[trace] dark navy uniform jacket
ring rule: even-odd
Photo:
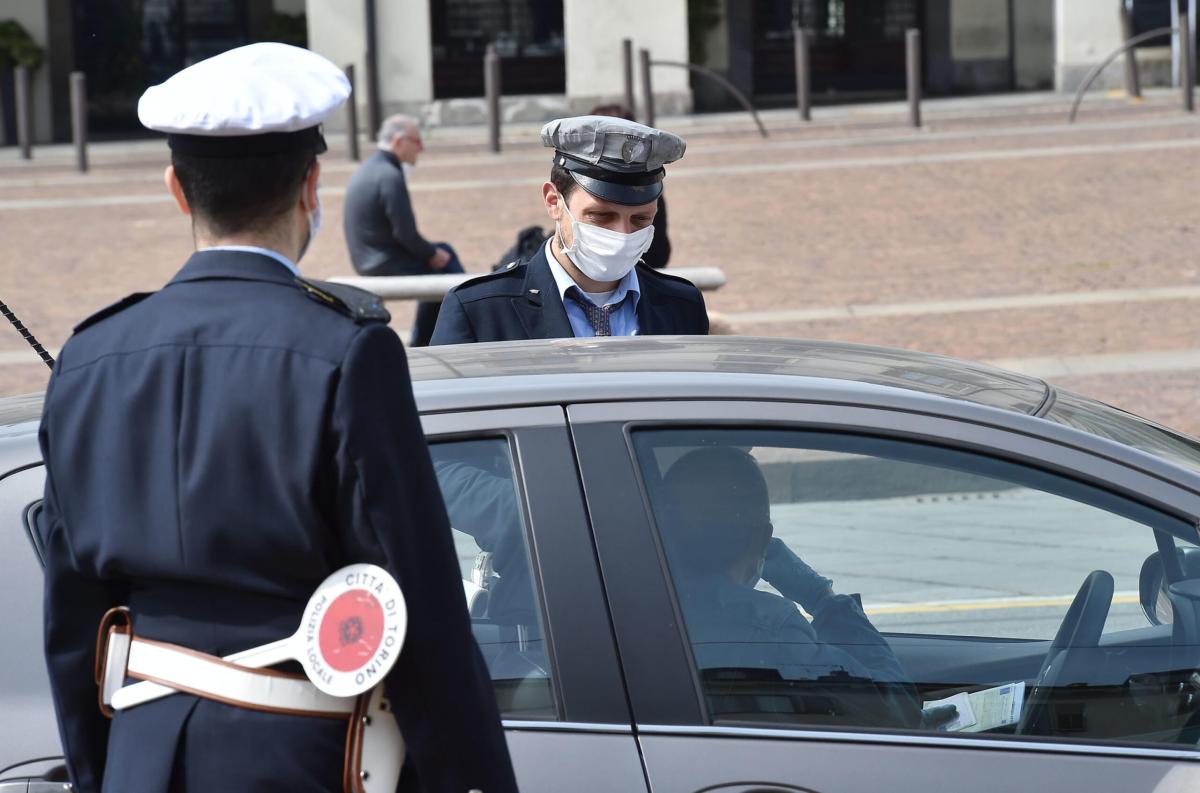
[[[471,631],[449,525],[417,416],[403,348],[395,334],[365,304],[355,317],[353,298],[329,300],[305,289],[283,265],[259,253],[198,252],[165,288],[150,296],[134,296],[83,323],[62,350],[49,385],[40,439],[47,470],[43,531],[46,544],[45,635],[47,662],[68,765],[76,791],[340,791],[347,721],[257,712],[179,693],[117,713],[110,723],[99,713],[93,669],[97,623],[108,607],[129,605],[136,634],[222,656],[294,634],[310,593],[334,569],[359,561],[388,568],[403,587],[410,613],[405,647],[386,684],[408,747],[401,790],[503,793],[516,790],[490,681]]]
[[[570,338],[574,335],[546,256],[544,245],[530,260],[468,281],[447,292],[431,341],[432,345],[550,338]],[[637,309],[639,335],[706,335],[710,324],[700,290],[688,281],[638,264],[637,271],[640,293]]]

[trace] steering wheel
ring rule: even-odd
[[[1016,730],[1016,734],[1033,735],[1050,735],[1050,705],[1054,690],[1062,684],[1071,682],[1080,664],[1082,654],[1080,650],[1097,647],[1114,596],[1114,579],[1108,571],[1098,570],[1088,574],[1068,609],[1043,661],[1038,677],[1029,695]]]

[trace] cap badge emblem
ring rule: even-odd
[[[630,138],[623,144],[621,152],[623,161],[628,164],[644,159],[647,147],[646,142],[638,139]]]

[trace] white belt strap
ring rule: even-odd
[[[128,676],[224,703],[257,710],[298,715],[346,718],[354,711],[355,698],[330,696],[317,689],[307,678],[270,669],[254,669],[234,664],[215,657],[179,646],[133,636],[130,641],[126,672]],[[116,710],[131,707],[145,700],[130,693],[140,684],[134,684],[112,693],[112,708]]]

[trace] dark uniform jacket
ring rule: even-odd
[[[352,264],[359,274],[370,276],[429,274],[427,263],[435,254],[435,246],[419,234],[401,164],[393,153],[380,150],[366,160],[353,175],[347,186],[344,201],[344,230]]]
[[[544,245],[530,260],[463,283],[446,294],[431,341],[432,345],[550,338],[570,338],[574,335],[546,256]],[[706,335],[709,325],[704,300],[699,290],[688,281],[639,264],[636,269],[640,294],[636,311],[640,335]]]
[[[47,475],[42,531],[46,545],[45,640],[49,674],[69,769],[77,793],[182,790],[225,791],[341,791],[345,720],[262,713],[179,693],[102,718],[93,673],[97,623],[108,607],[129,605],[136,634],[219,656],[289,637],[296,630],[309,595],[330,572],[349,563],[370,562],[388,569],[403,587],[409,610],[406,645],[385,684],[408,747],[402,790],[504,793],[516,790],[489,678],[473,639],[451,533],[416,411],[404,351],[380,307],[352,294],[341,300],[307,290],[283,265],[259,253],[198,252],[162,291],[127,299],[81,324],[60,355],[48,388],[40,437]]]

